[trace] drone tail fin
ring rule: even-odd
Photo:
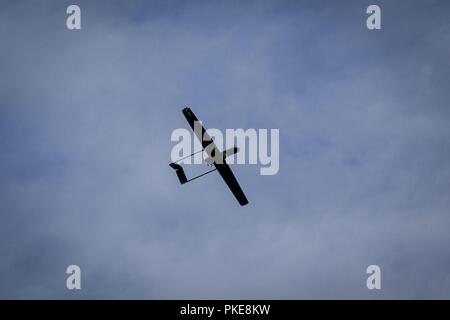
[[[171,163],[168,165],[174,169],[175,169],[177,176],[181,184],[184,184],[188,182],[186,175],[184,172],[183,168],[179,165],[175,163]]]

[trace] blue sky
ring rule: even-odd
[[[69,32],[65,26],[67,1],[0,1],[0,249],[0,298],[256,298],[450,298],[449,208],[450,176],[449,76],[450,36],[449,7],[446,1],[78,1],[82,12],[82,30]],[[280,128],[280,172],[275,176],[259,176],[259,166],[232,166],[251,203],[241,209],[217,174],[181,187],[169,166],[172,130],[188,126],[180,110],[187,105],[211,128]],[[77,263],[82,269],[82,290],[75,292],[65,289],[66,266]],[[382,7],[382,30],[370,32],[365,25],[367,5],[375,3]],[[377,263],[382,270],[382,291],[366,290],[366,266]]]

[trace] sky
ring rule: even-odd
[[[24,1],[0,0],[0,299],[446,299],[450,299],[450,117],[448,84],[450,79],[450,7],[448,1],[136,1]],[[173,143],[170,138],[173,129],[189,127],[180,110],[189,105],[207,128],[275,128],[280,130],[280,167],[277,175],[261,176],[259,165],[236,165],[232,168],[251,203],[241,208],[217,173],[181,186],[169,164]],[[66,29],[66,7],[75,3],[81,7],[81,30]],[[368,30],[366,8],[373,3],[381,7],[382,30]],[[74,264],[81,267],[81,290],[66,289],[66,267]],[[366,289],[366,269],[370,265],[381,266],[381,290]]]

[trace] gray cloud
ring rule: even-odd
[[[28,2],[3,1],[0,13],[0,148],[0,298],[450,298],[449,214],[450,169],[448,92],[449,40],[448,4],[442,1],[379,1],[383,11],[383,29],[372,33],[365,28],[365,8],[372,3],[361,1],[210,2],[195,3],[130,1],[126,2],[78,1],[82,9],[82,31],[70,32],[65,29],[65,9],[70,3],[52,1]],[[217,175],[180,187],[168,165],[171,147],[170,134],[174,128],[188,127],[179,111],[189,104],[209,128],[280,128],[280,174],[260,177],[257,166],[233,166],[251,204],[240,209]],[[77,263],[82,269],[82,291],[70,293],[65,287],[65,267]],[[365,268],[372,263],[382,266],[382,291],[367,291]]]

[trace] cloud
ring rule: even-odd
[[[65,30],[65,4],[50,1],[1,4],[0,33],[3,45],[0,58],[0,174],[0,298],[449,298],[448,214],[450,182],[448,110],[448,91],[444,85],[448,77],[448,14],[437,2],[381,2],[384,29],[374,32],[365,29],[365,5],[359,1],[335,2],[202,2],[187,6],[174,2],[78,2],[82,10],[82,31]],[[180,187],[170,167],[171,131],[179,127],[188,127],[179,111],[188,104],[209,128],[280,128],[280,174],[260,177],[257,166],[233,166],[251,204],[240,209],[218,175]],[[83,290],[74,293],[65,289],[66,267],[71,264],[81,265]],[[365,288],[367,265],[379,264],[382,271],[382,290],[376,293]]]

